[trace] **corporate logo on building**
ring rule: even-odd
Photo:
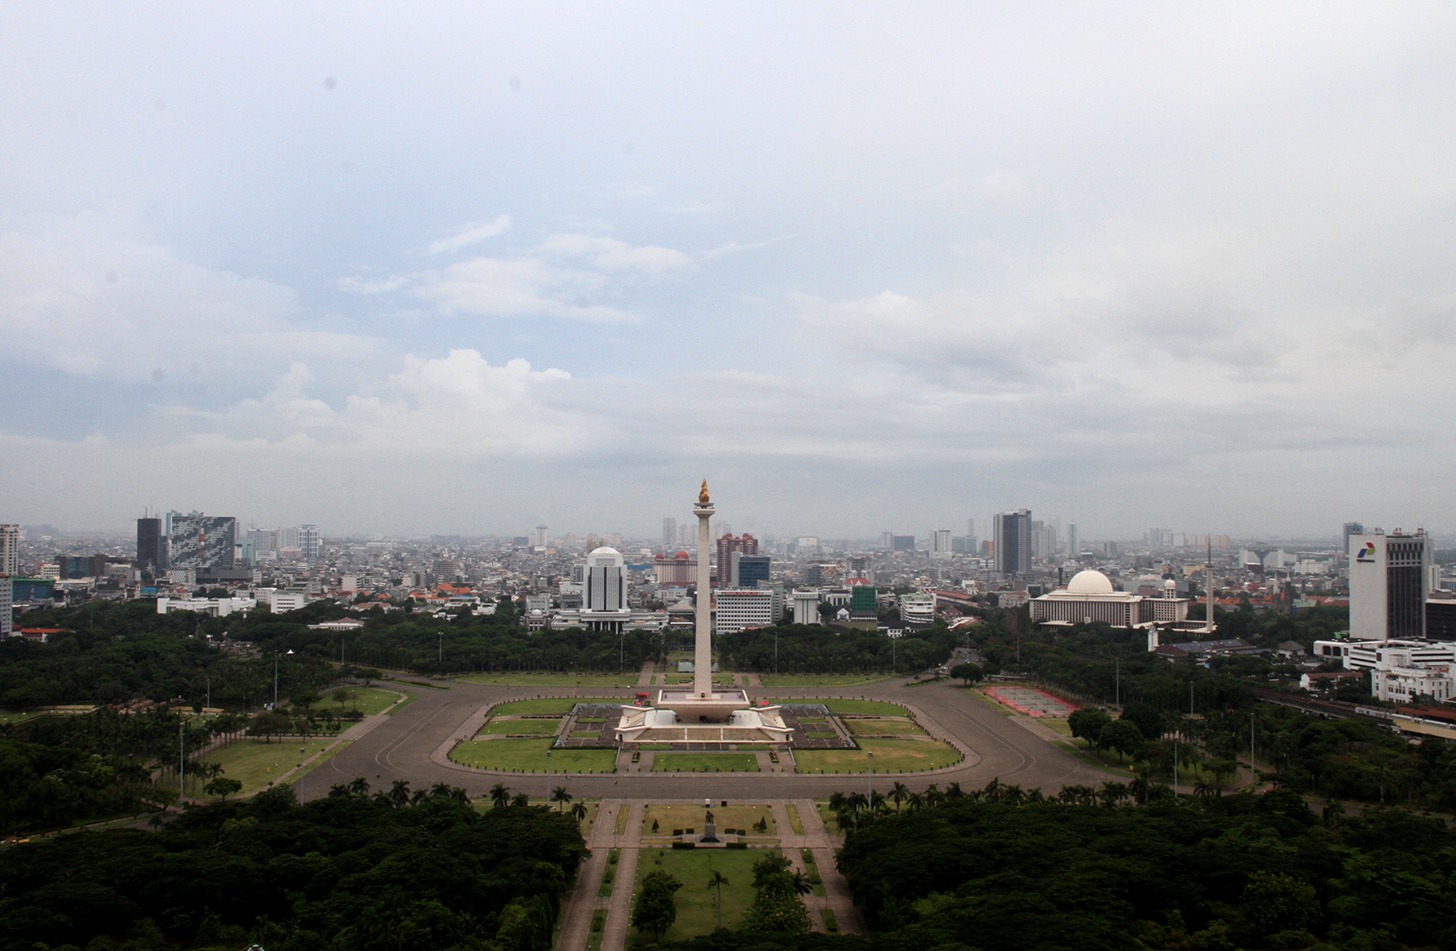
[[[1360,563],[1375,563],[1376,559],[1376,552],[1373,542],[1368,542],[1357,552],[1356,561]]]

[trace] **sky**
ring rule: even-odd
[[[567,3],[13,3],[0,6],[0,520],[122,530],[147,509],[230,514],[258,527],[315,522],[327,534],[659,532],[663,516],[688,522],[701,478],[735,531],[832,537],[989,528],[991,513],[1020,508],[1079,524],[1081,538],[1138,538],[1150,525],[1185,532],[1333,537],[1347,519],[1390,528],[1456,530],[1451,374],[1455,368],[1456,6],[1446,3]]]

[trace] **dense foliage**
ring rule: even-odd
[[[965,643],[961,636],[949,632],[940,623],[920,632],[907,632],[904,637],[891,639],[873,631],[812,625],[785,624],[761,629],[744,631],[718,640],[716,645],[724,668],[742,671],[800,673],[918,672],[944,664],[955,646]]]
[[[949,948],[1137,951],[1141,949],[1298,948],[1351,949],[1456,946],[1456,930],[1447,913],[1451,875],[1456,872],[1456,835],[1441,822],[1402,811],[1378,810],[1354,819],[1332,814],[1320,822],[1298,795],[1289,792],[1177,801],[1155,796],[1147,808],[1075,804],[1075,799],[953,797],[909,814],[882,814],[850,835],[838,861],[856,900],[877,931],[874,947],[891,951]]]
[[[0,849],[0,950],[13,951],[68,945],[115,951],[154,951],[159,947],[236,949],[254,941],[274,951],[367,951],[403,948],[548,949],[559,900],[585,851],[575,819],[539,808],[506,805],[479,812],[446,787],[411,797],[369,796],[362,781],[321,800],[298,806],[290,789],[281,786],[244,802],[228,802],[191,811],[156,832],[129,830],[81,833]]]

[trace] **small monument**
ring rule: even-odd
[[[709,810],[705,814],[704,834],[697,840],[701,843],[708,844],[717,843],[721,841],[716,833],[714,814]]]

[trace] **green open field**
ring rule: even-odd
[[[838,714],[902,717],[908,716],[908,711],[896,704],[886,702],[848,698],[829,698],[821,701],[831,712]]]
[[[707,809],[699,805],[662,805],[650,804],[645,807],[642,831],[643,836],[670,836],[673,829],[693,828],[698,835],[704,831],[704,816]],[[765,820],[768,825],[767,832],[762,834],[771,836],[777,834],[771,806],[730,805],[721,808],[718,800],[713,800],[711,806],[715,819],[716,828],[720,831],[732,828],[746,828],[748,837],[759,835],[752,826],[761,820]],[[654,833],[651,828],[654,821],[658,823],[658,830]]]
[[[357,710],[366,716],[381,713],[402,698],[398,691],[371,687],[351,686],[330,689],[323,692],[321,700],[310,708],[314,713],[331,712],[336,715]]]
[[[654,753],[652,772],[711,772],[716,771],[755,772],[759,771],[756,754],[751,753],[677,753]]]
[[[676,921],[665,937],[669,940],[683,940],[699,935],[710,935],[717,927],[715,891],[707,886],[715,869],[729,881],[721,889],[723,928],[737,928],[753,901],[753,864],[766,854],[761,850],[694,849],[690,850],[642,850],[633,889],[634,899],[642,879],[650,872],[661,869],[684,884],[675,894],[677,914]]]
[[[760,677],[763,687],[824,687],[855,686],[879,682],[891,678],[886,674],[765,674]]]
[[[920,771],[945,767],[958,762],[961,756],[954,748],[934,740],[906,737],[898,738],[870,738],[859,741],[862,748],[858,750],[795,750],[796,771],[800,773],[867,773],[869,765],[868,753],[874,753],[873,766],[876,774]]]
[[[627,689],[633,688],[637,681],[637,670],[619,673],[571,672],[513,672],[489,674],[465,674],[450,678],[464,683],[499,686],[562,687],[616,687]]]
[[[615,751],[608,749],[551,749],[549,740],[529,738],[501,738],[486,740],[469,740],[456,745],[450,754],[451,760],[465,766],[483,769],[528,772],[545,772],[548,767],[547,753],[550,753],[549,768],[552,773],[573,772],[611,773],[615,771]]]
[[[554,735],[562,723],[561,719],[543,719],[497,718],[493,717],[490,721],[483,725],[479,732],[480,735],[540,735],[549,736]]]
[[[277,783],[284,773],[294,768],[306,758],[322,751],[335,743],[333,739],[303,739],[289,737],[280,742],[255,739],[238,740],[221,749],[210,751],[201,756],[205,761],[221,763],[223,770],[221,776],[243,782],[243,789],[239,795],[247,796],[265,789],[270,782]],[[188,794],[210,799],[215,798],[203,796],[200,782],[194,791],[193,784],[188,782]],[[339,744],[336,750],[344,748],[345,744]]]
[[[889,718],[878,718],[865,720],[856,719],[843,721],[847,729],[857,737],[864,736],[902,736],[925,735],[925,731],[912,721],[907,719]]]
[[[559,715],[564,716],[578,703],[597,704],[615,704],[630,703],[632,699],[623,697],[591,698],[561,697],[563,698],[543,698],[508,702],[497,705],[491,711],[491,716]]]

